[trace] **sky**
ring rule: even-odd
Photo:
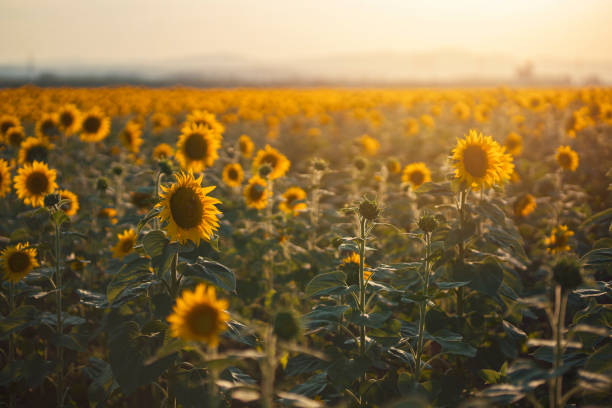
[[[341,55],[383,52],[408,53],[445,49],[487,54],[500,54],[523,58],[548,57],[575,60],[612,60],[612,0],[433,0],[427,1],[391,0],[108,0],[0,0],[0,64],[23,63],[32,59],[38,62],[72,61],[110,63],[169,60],[201,55],[230,55],[265,61],[278,61]]]

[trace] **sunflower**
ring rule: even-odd
[[[81,124],[81,113],[75,105],[71,104],[66,104],[59,109],[57,113],[58,119],[59,127],[66,135],[70,135],[75,133],[79,131]]]
[[[48,194],[53,192],[58,187],[55,182],[56,176],[56,170],[48,168],[46,164],[42,162],[35,161],[30,164],[25,164],[22,168],[18,169],[18,175],[14,177],[14,186],[18,196],[24,203],[35,207],[44,205],[44,197]]]
[[[10,192],[11,186],[11,181],[10,166],[8,162],[0,158],[0,197],[4,197]]]
[[[46,138],[50,140],[54,140],[58,138],[61,133],[59,127],[59,122],[58,115],[54,113],[46,113],[36,122],[35,129],[35,135],[39,138]]]
[[[504,145],[510,154],[514,156],[521,156],[523,149],[523,140],[521,136],[514,132],[509,133],[504,142]]]
[[[184,169],[196,172],[203,171],[206,167],[210,167],[218,157],[218,150],[220,146],[220,139],[216,136],[212,130],[201,125],[191,125],[183,128],[177,144],[177,149],[176,158]]]
[[[556,159],[560,167],[565,170],[575,171],[579,164],[579,157],[577,153],[569,146],[559,146],[556,155]]]
[[[194,110],[191,114],[187,115],[186,122],[187,127],[191,127],[191,125],[200,126],[212,130],[212,134],[220,140],[225,129],[221,123],[217,121],[214,114],[203,110]]]
[[[225,183],[230,187],[239,187],[244,179],[244,173],[242,168],[239,163],[230,163],[225,166],[222,173],[222,178]]]
[[[60,200],[68,200],[69,202],[61,206],[61,208],[67,216],[73,216],[78,212],[79,208],[79,203],[77,195],[72,192],[68,190],[59,190],[58,193],[60,196]]]
[[[111,208],[103,208],[98,212],[97,216],[101,219],[110,221],[113,225],[118,223],[117,215],[117,211],[115,209]]]
[[[169,144],[165,143],[159,143],[154,149],[152,155],[153,159],[157,161],[163,160],[172,157],[174,153],[174,150]]]
[[[547,252],[550,252],[554,254],[563,252],[570,251],[569,238],[573,236],[574,232],[568,229],[567,225],[561,225],[558,227],[554,227],[551,233],[550,237],[545,237],[545,244],[547,247]]]
[[[279,209],[286,213],[292,213],[293,215],[297,215],[307,209],[307,204],[304,202],[307,196],[306,192],[302,189],[298,187],[291,187],[282,194],[282,200],[279,204]]]
[[[612,126],[612,104],[602,104],[600,108],[599,117],[600,120],[608,125]]]
[[[387,169],[390,174],[399,174],[401,171],[401,165],[399,161],[395,158],[389,158],[386,162],[386,167]]]
[[[136,242],[137,236],[136,232],[132,229],[125,229],[123,232],[117,235],[118,240],[116,244],[113,248],[113,257],[122,259],[127,255],[134,251],[134,245]]]
[[[375,156],[378,151],[380,147],[380,143],[374,138],[368,135],[363,135],[357,139],[357,143],[361,148],[363,153],[370,156]]]
[[[264,149],[260,149],[257,153],[253,161],[254,174],[262,165],[267,164],[272,168],[272,172],[267,176],[272,180],[282,177],[286,174],[290,167],[291,163],[282,153],[268,145],[266,145]]]
[[[110,131],[111,120],[108,116],[104,115],[99,108],[94,108],[82,116],[80,139],[83,141],[93,143],[99,142],[106,138]]]
[[[415,118],[408,118],[403,121],[404,128],[404,132],[406,136],[411,136],[415,135],[419,133],[420,127],[418,120]]]
[[[407,165],[403,170],[402,179],[404,183],[410,184],[413,189],[416,189],[425,183],[431,181],[431,173],[429,169],[424,162],[416,162]]]
[[[358,272],[359,267],[361,258],[358,252],[351,252],[349,256],[345,256],[342,260],[341,268],[342,267],[349,272],[348,278],[350,282],[354,280],[356,284],[357,282],[358,273],[354,275],[350,272]],[[364,270],[363,274],[364,276],[364,280],[368,280],[371,276],[372,272],[366,269],[368,265],[364,263]]]
[[[0,117],[0,132],[2,135],[6,135],[7,131],[12,128],[21,126],[21,122],[20,122],[19,118],[16,117],[11,115],[4,115]]]
[[[473,189],[477,190],[484,186],[491,186],[510,178],[514,167],[512,163],[512,158],[489,136],[484,136],[474,130],[470,130],[469,134],[463,139],[459,139],[456,146],[453,150],[451,159],[454,163],[455,171],[455,177],[464,182]]]
[[[160,218],[167,223],[167,231],[171,239],[177,239],[182,244],[189,240],[199,245],[201,238],[208,240],[213,236],[213,232],[219,228],[218,215],[222,213],[214,206],[221,201],[208,195],[216,186],[201,187],[202,175],[196,179],[191,171],[188,173],[181,172],[177,177],[177,182],[170,187],[162,187],[161,200],[156,206],[161,207]]]
[[[254,148],[254,144],[249,136],[245,134],[244,134],[242,135],[241,135],[238,142],[241,155],[246,158],[250,158],[252,156]]]
[[[423,125],[429,129],[433,129],[435,126],[435,122],[433,118],[430,115],[424,114],[422,116],[421,114],[420,120]]]
[[[21,143],[17,161],[21,164],[30,163],[34,161],[47,162],[48,160],[49,151],[55,146],[48,142],[47,138],[29,137]]]
[[[14,126],[7,130],[5,134],[5,143],[11,146],[15,147],[19,147],[26,137],[24,130],[21,126]]]
[[[269,192],[266,180],[258,176],[254,176],[249,180],[247,185],[244,190],[244,195],[246,202],[246,206],[260,210],[264,209],[268,204],[268,200]]]
[[[140,145],[143,143],[142,134],[142,129],[140,124],[134,121],[129,121],[119,135],[119,139],[123,146],[125,148],[132,153],[138,153],[140,149]]]
[[[167,319],[170,324],[172,336],[181,338],[185,340],[202,341],[212,347],[217,347],[219,340],[219,334],[225,329],[229,316],[226,310],[228,306],[228,301],[216,298],[215,288],[204,284],[199,284],[194,291],[185,290],[177,300],[176,304],[173,308],[173,313]]]
[[[514,213],[517,218],[526,217],[534,211],[536,207],[536,201],[535,197],[530,194],[524,194],[516,199],[514,203],[513,208]]]
[[[37,252],[35,248],[29,247],[29,242],[24,244],[18,244],[15,246],[5,248],[1,253],[2,262],[4,271],[4,279],[16,283],[30,273],[35,268],[39,266],[39,264],[36,258]]]

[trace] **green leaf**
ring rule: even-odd
[[[323,306],[319,306],[309,313],[303,316],[305,326],[309,329],[316,328],[322,326],[336,325],[340,320],[341,317],[348,308],[350,307],[346,305],[337,305],[329,306],[325,305]]]
[[[392,313],[391,311],[384,311],[386,312],[364,314],[354,313],[349,316],[349,320],[353,323],[360,326],[364,325],[367,327],[376,329],[382,327],[385,321],[386,321],[391,317]]]
[[[316,275],[306,286],[305,293],[308,297],[345,293],[348,288],[346,281],[346,275],[342,272],[338,271],[336,272],[330,272]]]
[[[118,273],[114,275],[110,283],[108,284],[106,293],[109,304],[116,307],[134,298],[154,283],[154,276],[149,269],[149,261],[145,258],[138,258],[128,264],[123,266]]]
[[[578,228],[582,229],[589,226],[595,224],[607,224],[612,222],[612,208],[607,208],[609,209],[604,210],[593,215],[586,219]]]
[[[456,264],[453,269],[454,277],[457,281],[469,281],[468,287],[491,297],[495,297],[503,279],[503,270],[499,264],[492,258],[487,258],[484,263],[472,263]]]
[[[180,271],[186,276],[201,278],[220,288],[221,288],[231,293],[236,293],[236,279],[234,273],[227,267],[217,262],[205,260],[199,257],[194,264],[180,264]]]
[[[324,368],[326,364],[324,361],[317,358],[313,356],[306,354],[301,354],[289,359],[286,366],[285,371],[286,376],[294,376],[302,374],[309,373]]]
[[[581,264],[585,267],[591,267],[612,264],[612,248],[601,248],[590,251],[586,254],[580,259]]]
[[[321,373],[313,376],[309,378],[302,383],[294,387],[288,392],[301,395],[311,398],[313,398],[321,393],[327,385],[327,377],[326,373]]]
[[[174,363],[175,355],[173,354],[155,361],[151,365],[145,363],[152,355],[156,339],[149,338],[145,336],[141,336],[139,327],[137,323],[133,321],[125,321],[109,334],[109,359],[113,374],[123,392],[127,395],[131,394],[140,387],[149,384],[156,379]]]
[[[457,288],[469,285],[470,281],[466,281],[462,282],[435,282],[435,285],[441,290],[445,290]]]
[[[113,376],[112,370],[109,364],[102,360],[93,357],[89,359],[87,366],[83,368],[83,371],[92,381],[88,389],[88,397],[90,405],[94,408],[103,403],[112,395],[113,391],[119,387]]]
[[[155,230],[148,233],[143,237],[142,241],[143,247],[148,255],[153,258],[162,255],[164,247],[170,242],[162,231],[158,230]]]
[[[36,325],[39,323],[39,311],[34,306],[24,305],[15,309],[7,316],[0,320],[0,328],[1,338],[7,338],[10,334],[18,332],[28,327]]]

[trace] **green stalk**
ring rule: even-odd
[[[266,328],[265,343],[265,356],[262,362],[262,404],[264,408],[274,408],[274,382],[276,366],[276,338],[273,332],[272,326]]]
[[[427,301],[429,284],[430,268],[429,262],[430,250],[431,234],[426,232],[425,237],[426,241],[425,262],[425,277],[423,294],[424,298],[420,305],[419,327],[417,343],[417,352],[415,372],[415,384],[418,383],[421,372],[421,362],[423,350],[424,336],[425,321],[427,310]]]
[[[553,327],[554,344],[553,349],[553,371],[559,370],[563,364],[563,354],[564,350],[563,343],[563,338],[564,322],[567,304],[567,294],[562,290],[561,285],[556,285],[555,290],[555,306],[552,323]],[[562,375],[556,375],[549,388],[549,396],[551,408],[558,408],[562,406]]]
[[[177,251],[174,256],[171,263],[171,283],[170,290],[171,288],[171,293],[170,293],[173,298],[177,298],[178,296],[178,255],[178,251]]]
[[[360,220],[360,232],[359,253],[360,257],[359,270],[359,289],[360,293],[359,304],[360,313],[365,315],[365,304],[366,292],[364,275],[365,257],[366,235],[365,233],[367,220],[363,216]],[[365,355],[366,337],[366,329],[363,323],[360,327],[360,354],[361,356]]]
[[[58,339],[57,351],[59,362],[57,384],[56,383],[57,393],[57,404],[58,408],[63,407],[64,381],[64,374],[63,370],[64,364],[63,348],[59,341],[63,333],[62,306],[62,272],[60,267],[61,247],[61,226],[59,222],[55,221],[55,258],[56,291],[57,321],[56,332]]]
[[[9,336],[9,351],[8,360],[9,366],[15,359],[15,350],[14,335],[12,332]],[[14,292],[14,285],[13,281],[9,281],[9,316],[14,309],[15,305]],[[9,396],[9,408],[16,408],[16,396],[14,390],[11,389]]]
[[[461,235],[461,239],[459,243],[459,254],[461,265],[464,261],[465,255],[465,248],[463,239],[464,227],[465,220],[464,219],[464,208],[467,196],[467,192],[462,190],[459,194],[460,194],[460,205],[458,209],[459,213],[460,229]],[[459,317],[463,317],[464,309],[464,287],[457,288],[457,314]]]

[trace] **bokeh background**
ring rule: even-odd
[[[175,0],[90,1],[76,0],[3,0],[0,5],[0,83],[5,86],[34,82],[41,85],[58,83],[92,85],[98,83],[221,85],[345,84],[462,85],[524,84],[529,85],[597,85],[612,83],[612,0],[519,0],[511,1],[465,0],[412,1],[406,0],[313,0],[306,2],[275,0]]]

